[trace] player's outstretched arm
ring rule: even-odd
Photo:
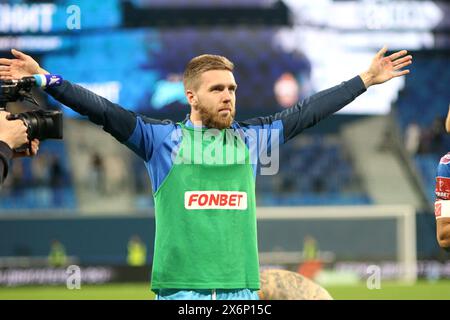
[[[383,83],[393,78],[403,76],[410,72],[404,68],[412,63],[412,56],[407,54],[407,50],[402,50],[385,57],[387,48],[383,47],[373,58],[367,70],[363,72],[351,79],[333,87],[319,92],[299,102],[294,106],[269,116],[250,119],[243,122],[243,124],[271,128],[274,123],[281,122],[283,131],[282,142],[286,142],[300,133],[304,130],[310,127],[346,106],[367,90],[370,86]],[[279,123],[276,127],[280,127]]]
[[[122,143],[129,138],[136,126],[136,118],[135,114],[80,86],[73,84],[68,81],[64,81],[60,87],[49,88],[45,91],[60,102],[82,115],[88,116],[89,120],[104,127],[104,130],[111,134]],[[0,79],[18,79],[35,74],[48,74],[32,57],[14,49],[10,50],[16,59],[0,59]]]
[[[148,135],[152,132],[148,130],[136,130],[136,126],[145,127],[145,121],[138,121],[138,116],[134,113],[82,87],[64,80],[61,86],[46,89],[46,92],[58,101],[72,109],[79,114],[87,116],[91,122],[103,126],[104,130],[112,135],[120,142],[125,143],[142,158],[148,159],[152,149],[152,138]],[[10,59],[0,58],[0,79],[17,79],[35,74],[48,74],[32,57],[12,48],[11,52],[16,59]]]

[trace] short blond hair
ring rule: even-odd
[[[225,57],[217,55],[206,54],[195,57],[188,63],[183,75],[183,82],[185,90],[190,89],[197,89],[199,84],[198,81],[201,74],[207,71],[214,70],[227,70],[233,72],[234,68],[234,64],[230,60]]]

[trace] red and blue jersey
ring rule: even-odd
[[[436,200],[450,200],[450,153],[445,154],[440,160],[437,170],[436,181],[436,185],[435,190]]]
[[[443,204],[442,200],[450,200],[450,153],[448,153],[441,158],[437,169],[435,191],[436,200],[435,203],[435,214],[436,218],[442,217],[442,208]]]

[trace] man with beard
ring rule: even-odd
[[[188,64],[184,73],[185,92],[191,111],[183,122],[177,123],[168,120],[160,121],[130,112],[83,88],[66,81],[59,87],[47,89],[47,93],[76,112],[86,116],[131,149],[145,161],[152,182],[155,204],[156,234],[152,274],[152,288],[157,294],[157,299],[258,299],[257,291],[260,287],[256,226],[255,181],[258,158],[270,149],[272,158],[277,155],[277,146],[286,142],[307,128],[339,110],[352,101],[370,86],[404,75],[410,71],[401,69],[410,64],[412,58],[403,50],[385,57],[387,48],[383,48],[374,57],[367,71],[341,84],[318,93],[288,109],[267,117],[260,117],[242,121],[234,121],[237,84],[233,74],[234,64],[224,57],[213,55],[203,55],[193,58]],[[0,77],[11,79],[46,72],[30,57],[13,49],[16,59],[0,59]]]

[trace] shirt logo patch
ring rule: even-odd
[[[247,192],[223,191],[187,191],[184,198],[185,204],[185,209],[190,210],[218,209],[233,210],[247,210]]]
[[[449,200],[450,186],[450,178],[441,177],[437,177],[436,179],[435,192],[436,196],[440,198],[445,200]]]
[[[441,211],[442,207],[441,203],[437,202],[435,202],[435,216],[437,217],[441,216]]]

